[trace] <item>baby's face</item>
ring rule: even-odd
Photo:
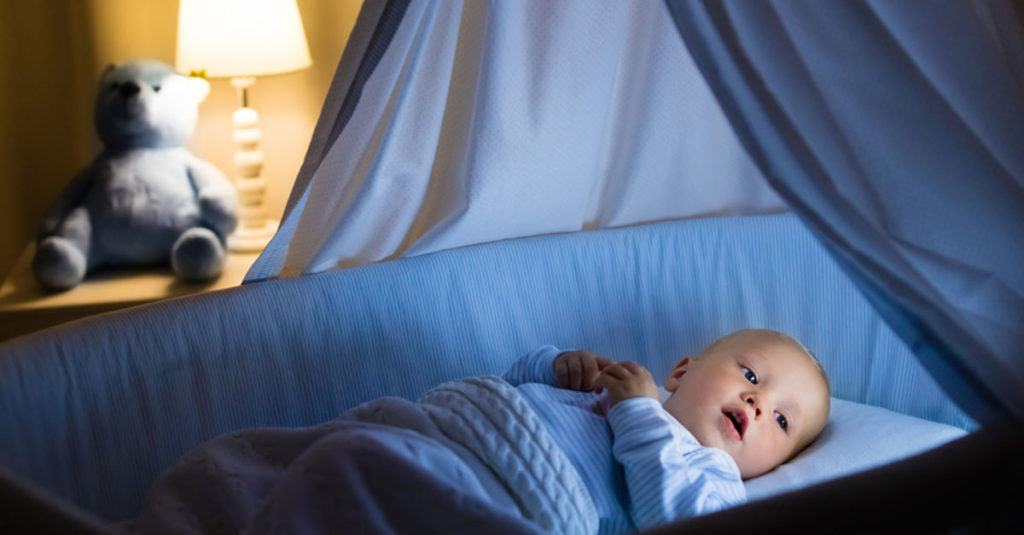
[[[775,337],[754,331],[733,336],[707,350],[695,359],[685,358],[669,374],[664,387],[672,394],[663,407],[692,433],[702,445],[723,449],[734,458],[744,479],[752,478],[772,470],[806,445],[822,430],[828,417],[829,399],[827,387],[814,362],[800,350]]]

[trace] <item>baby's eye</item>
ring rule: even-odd
[[[782,430],[787,431],[788,429],[788,420],[782,415],[776,412],[775,415],[777,421]]]
[[[756,374],[748,368],[744,367],[741,367],[743,371],[745,378],[753,384],[757,385],[758,381]]]

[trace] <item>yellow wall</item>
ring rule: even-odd
[[[147,57],[174,64],[178,0],[52,0],[38,1],[0,0],[0,277],[6,277],[20,251],[33,238],[43,212],[75,172],[88,163],[100,147],[92,128],[92,103],[95,84],[103,68],[109,63]],[[277,218],[281,213],[300,165],[336,67],[363,0],[298,0],[313,63],[312,68],[289,74],[259,78],[250,92],[250,105],[260,113],[265,160],[264,175],[269,180],[268,211]],[[200,118],[189,146],[192,152],[214,164],[230,177],[234,174],[231,115],[238,104],[234,88],[225,80],[211,80],[211,94],[200,108]]]

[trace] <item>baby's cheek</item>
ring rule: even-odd
[[[742,477],[744,480],[760,476],[771,470],[770,465],[762,455],[746,455],[737,460],[737,464],[740,469]]]
[[[757,453],[755,460],[758,468],[762,474],[770,471],[782,464],[788,456],[789,448],[784,445],[777,442],[773,442],[763,446]]]

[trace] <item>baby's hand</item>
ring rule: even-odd
[[[554,370],[560,388],[586,392],[592,391],[595,386],[595,380],[604,368],[615,363],[612,360],[600,357],[588,351],[570,351],[558,355],[554,362]]]
[[[640,364],[627,361],[606,366],[596,380],[597,387],[608,390],[611,407],[627,399],[644,396],[659,399],[659,394],[657,386],[648,370]]]

